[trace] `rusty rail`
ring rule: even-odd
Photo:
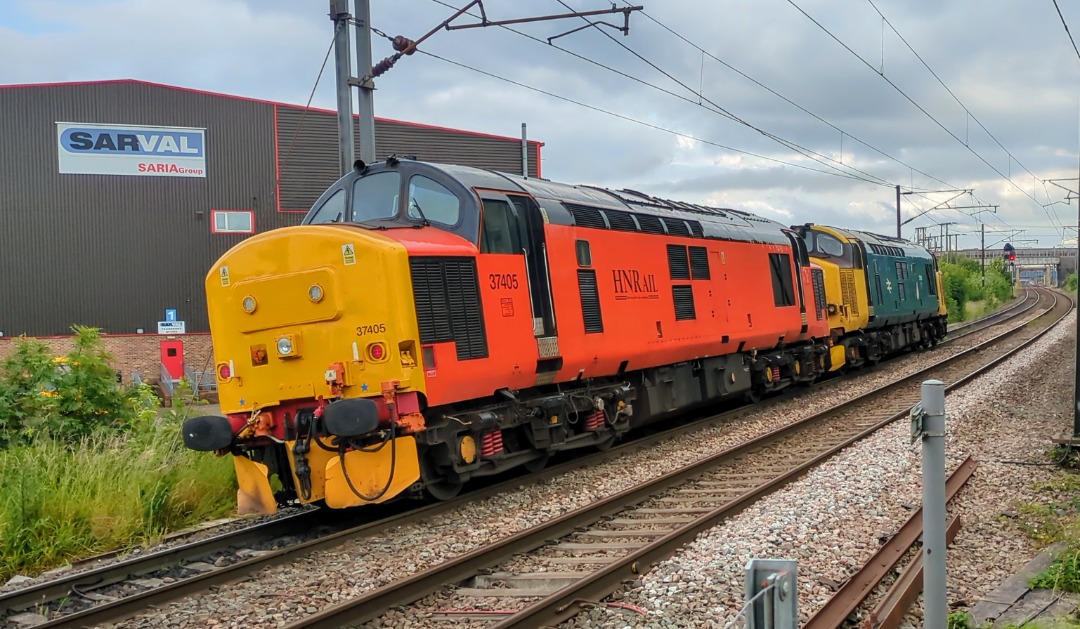
[[[844,622],[858,607],[918,539],[922,531],[922,508],[920,507],[908,519],[892,538],[868,561],[862,567],[803,627],[803,629],[832,629],[841,626]],[[978,464],[970,455],[953,473],[946,482],[946,500],[951,500],[962,486],[969,480]]]
[[[912,604],[923,589],[923,555],[920,553],[908,564],[863,624],[863,629],[896,629]],[[960,516],[954,516],[950,521],[946,531],[946,546],[950,545],[961,526]]]

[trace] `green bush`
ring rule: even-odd
[[[1077,273],[1073,273],[1068,275],[1064,282],[1063,287],[1066,291],[1076,293],[1078,284]]]
[[[37,434],[48,433],[59,438],[78,439],[98,430],[118,432],[139,428],[138,424],[145,421],[143,393],[133,390],[124,390],[115,383],[115,372],[109,364],[110,356],[103,348],[98,329],[74,325],[75,347],[65,356],[53,357],[47,345],[37,339],[21,338],[16,340],[14,352],[0,364],[0,448],[16,444],[27,444]]]
[[[0,364],[0,581],[14,573],[44,569],[100,552],[145,544],[170,531],[228,513],[234,508],[236,485],[230,457],[211,458],[183,447],[180,426],[187,413],[184,403],[190,393],[176,395],[173,409],[160,413],[160,401],[148,385],[125,389],[118,385],[96,329],[75,326],[75,348],[66,356],[54,357],[46,344],[34,339],[19,339],[12,354]]]
[[[984,308],[988,310],[999,306],[1012,298],[1013,290],[1012,279],[1002,260],[995,260],[986,264],[985,276],[980,261],[956,255],[948,255],[940,262],[939,267],[943,275],[944,288],[949,322],[957,322],[965,320],[968,316],[968,302],[983,302]]]
[[[1041,588],[1074,593],[1080,592],[1080,549],[1074,546],[1066,549],[1054,558],[1050,567],[1029,580],[1029,588]]]

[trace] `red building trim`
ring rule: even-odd
[[[12,89],[54,87],[69,87],[112,84],[134,84],[167,89],[197,94],[258,103],[279,107],[287,107],[302,110],[306,107],[295,104],[229,94],[193,88],[182,87],[136,79],[111,79],[107,80],[63,82],[28,84],[16,84],[0,85],[0,89]],[[456,129],[434,125],[430,125],[387,118],[375,117],[379,121],[427,129],[442,130],[463,134],[502,140],[520,142],[520,138]],[[336,113],[334,110],[312,107],[308,110],[325,113]],[[539,147],[545,144],[534,140],[528,140],[528,144],[534,144]],[[358,118],[358,114],[354,114],[354,118]]]

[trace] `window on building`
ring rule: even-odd
[[[254,212],[251,210],[212,210],[212,233],[243,233],[250,234],[254,233]]]
[[[331,196],[323,205],[316,210],[308,224],[316,224],[342,222],[345,218],[346,208],[346,197],[344,189],[339,189],[336,193]]]
[[[413,219],[426,219],[430,222],[438,223],[449,226],[458,225],[460,218],[460,199],[444,186],[433,180],[423,176],[418,175],[412,177],[409,182],[409,201],[408,216]]]

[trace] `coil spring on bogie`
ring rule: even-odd
[[[483,434],[481,438],[481,455],[488,457],[503,451],[504,448],[501,430],[495,430]]]
[[[588,431],[593,431],[601,429],[605,422],[605,413],[601,410],[597,410],[586,417],[585,428]]]

